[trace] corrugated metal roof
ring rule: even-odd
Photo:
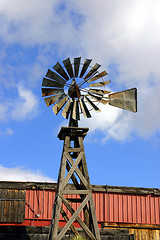
[[[95,205],[97,218],[98,222],[119,222],[130,223],[151,224],[160,224],[160,196],[148,195],[142,195],[115,193],[107,193],[93,192],[93,197]],[[33,206],[34,211],[40,215],[38,219],[51,219],[52,213],[52,208],[54,200],[55,195],[55,191],[48,190],[42,191],[44,190],[26,190],[26,201],[30,203],[31,206]],[[30,219],[34,217],[34,212],[28,207],[26,207],[25,218]],[[79,203],[71,203],[72,206],[75,210],[79,205]],[[76,198],[76,195],[67,195],[66,198]],[[66,211],[69,216],[71,216],[67,209]],[[63,220],[62,216],[60,220]]]
[[[96,211],[97,219],[99,223],[108,222],[126,223],[145,224],[155,224],[160,225],[160,189],[134,188],[117,187],[105,186],[92,186],[93,190],[93,197],[95,205]],[[14,183],[0,182],[0,189],[26,189],[25,219],[24,225],[28,220],[28,224],[32,224],[34,220],[39,221],[39,225],[43,222],[48,222],[51,220],[53,204],[55,195],[56,184],[38,183]],[[72,206],[75,210],[79,205],[80,203],[72,203]],[[66,198],[76,198],[76,195],[67,195]],[[67,209],[66,211],[69,217],[71,216]],[[72,188],[72,184],[67,187]],[[62,216],[59,220],[63,221]],[[79,215],[83,218],[83,214]]]

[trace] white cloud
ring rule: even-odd
[[[138,114],[129,113],[105,106],[103,112],[95,115],[92,119],[88,121],[84,124],[94,130],[98,129],[104,133],[104,138],[112,137],[120,140],[128,138],[134,130],[140,136],[146,138],[160,130],[159,115],[159,108],[158,104],[159,100],[160,82],[159,76],[160,76],[159,60],[160,52],[160,14],[159,16],[160,2],[157,0],[137,0],[133,1],[129,0],[124,0],[120,1],[116,0],[111,1],[107,0],[96,1],[88,0],[75,1],[71,0],[64,3],[64,1],[48,0],[47,3],[42,0],[29,1],[19,0],[1,0],[0,5],[0,15],[1,37],[8,43],[20,43],[24,46],[31,46],[38,45],[45,46],[45,51],[40,54],[42,61],[36,60],[31,70],[31,77],[38,79],[38,77],[43,60],[45,63],[48,56],[51,60],[51,52],[52,46],[56,45],[56,57],[65,56],[69,55],[75,57],[79,55],[93,59],[101,64],[109,73],[114,75],[115,68],[109,68],[110,64],[115,64],[118,73],[114,80],[120,91],[126,88],[137,87],[138,91]],[[22,119],[35,114],[36,98],[29,90],[19,89],[19,101],[15,101],[15,106],[12,112],[12,118],[17,119]],[[6,117],[7,108],[0,105],[1,117],[2,119]],[[20,101],[23,107],[24,108],[20,108]]]
[[[36,96],[34,95],[32,91],[21,86],[18,86],[18,90],[19,98],[15,100],[13,109],[11,113],[11,115],[12,119],[19,120],[23,120],[27,118],[31,118],[35,116],[37,113],[38,100]]]
[[[39,171],[34,172],[34,171],[27,169],[26,169],[22,167],[15,167],[11,168],[3,167],[1,164],[0,167],[0,181],[25,181],[42,182],[54,182],[56,181],[44,175]]]
[[[11,98],[11,94],[9,97],[5,98],[2,97],[1,100],[2,101],[0,104],[0,120],[6,120],[10,119],[15,120],[24,120],[28,118],[32,118],[36,116],[38,112],[38,99],[37,97],[31,90],[24,87],[20,85],[18,85],[17,90],[18,93],[16,97],[15,98]],[[7,130],[8,134],[11,134],[11,131]]]

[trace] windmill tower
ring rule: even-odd
[[[93,67],[90,67],[91,59],[85,59],[84,63],[81,64],[81,57],[75,58],[72,64],[69,58],[65,59],[62,66],[58,61],[53,67],[53,70],[48,69],[46,75],[43,79],[42,86],[42,95],[47,106],[54,104],[53,111],[56,115],[62,110],[62,116],[67,119],[69,119],[69,127],[62,127],[58,135],[59,139],[64,141],[63,149],[59,173],[56,194],[53,209],[53,214],[50,229],[49,240],[58,240],[62,239],[69,227],[77,237],[78,233],[73,224],[73,222],[77,221],[79,225],[84,231],[88,239],[100,240],[100,236],[92,194],[92,189],[90,183],[83,144],[83,140],[89,129],[87,128],[78,128],[78,120],[80,120],[80,115],[83,114],[85,118],[91,118],[91,111],[92,109],[97,112],[101,111],[98,105],[100,103],[107,104],[134,112],[137,112],[137,89],[135,88],[115,93],[111,93],[111,91],[106,90],[104,87],[112,81],[108,80],[104,81],[104,77],[109,74],[105,71],[99,72],[98,69],[102,66],[96,63]],[[59,232],[58,231],[60,213],[66,221],[65,227]],[[73,185],[71,190],[68,181],[72,181]],[[74,209],[71,203],[75,203],[78,208]],[[70,215],[67,214],[68,211]]]

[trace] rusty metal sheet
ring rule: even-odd
[[[67,119],[68,119],[71,108],[70,110],[71,103],[74,101],[71,99],[69,99],[69,100],[64,108],[62,112],[62,116]]]
[[[84,78],[86,80],[96,72],[101,66],[100,64],[96,63],[88,73]]]
[[[63,88],[64,84],[54,81],[47,79],[48,78],[43,78],[42,86],[47,87],[54,87]]]
[[[104,90],[98,89],[89,89],[89,91],[95,93],[103,95],[111,93],[111,91]]]
[[[83,99],[79,99],[80,106],[81,110],[82,111],[85,118],[91,118],[91,115]]]
[[[108,100],[106,100],[101,97],[94,95],[89,92],[87,93],[94,99],[103,104],[107,104],[108,102]]]
[[[53,111],[57,116],[58,113],[62,108],[68,100],[68,96],[65,97],[59,101],[54,105],[52,109],[53,109]]]
[[[136,88],[132,88],[132,89],[127,90],[116,93],[115,93],[108,95],[109,99],[109,104],[113,106],[127,110],[133,112],[137,112],[137,90]]]
[[[49,69],[48,70],[46,76],[47,77],[52,79],[63,84],[64,84],[67,82],[57,74]]]
[[[69,80],[69,78],[67,74],[64,70],[62,66],[61,66],[59,62],[57,62],[56,65],[53,66],[53,69],[59,73],[65,80]]]
[[[93,59],[85,59],[82,69],[80,74],[80,78],[82,78],[89,66],[92,60]]]
[[[63,63],[70,77],[73,78],[74,75],[73,72],[72,64],[71,63],[70,58],[67,58],[67,59],[63,61]]]
[[[109,74],[105,71],[104,71],[98,74],[92,78],[91,78],[88,80],[86,81],[89,83],[99,79]]]
[[[89,104],[96,112],[100,112],[101,111],[90,99],[86,96],[84,97]]]
[[[79,69],[80,65],[81,57],[77,57],[79,58],[74,58],[74,71],[75,77],[78,77]]]
[[[56,89],[50,88],[44,88],[40,89],[42,90],[42,97],[44,97],[56,94],[62,93],[65,91],[63,89],[59,89],[55,88]]]
[[[46,98],[44,98],[46,105],[49,106],[55,103],[59,100],[60,100],[66,96],[65,93],[61,93],[63,94],[57,94],[57,95]]]
[[[110,83],[112,81],[108,80],[110,81],[105,81],[91,84],[89,84],[89,87],[101,87],[106,85]]]

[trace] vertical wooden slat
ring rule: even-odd
[[[15,216],[14,221],[15,223],[18,222],[18,201],[14,201],[14,212]],[[14,192],[14,199],[18,199],[18,190],[15,189]]]

